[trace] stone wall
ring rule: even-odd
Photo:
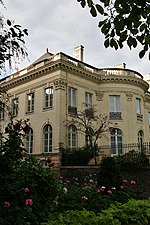
[[[132,180],[132,179],[136,181],[138,183],[135,185],[135,189],[137,192],[138,198],[141,199],[145,198],[150,197],[150,167],[143,167],[145,168],[137,169],[133,169],[121,171],[123,179]],[[91,174],[98,174],[99,170],[100,167],[98,166],[69,166],[65,167],[60,167],[60,175],[64,176],[66,178],[70,179],[74,177],[80,177],[78,178]]]

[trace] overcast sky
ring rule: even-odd
[[[106,49],[103,47],[103,43],[104,39],[97,25],[98,25],[99,18],[93,18],[90,14],[88,8],[83,9],[77,1],[78,0],[4,0],[5,5],[7,8],[7,10],[2,10],[3,13],[7,18],[15,20],[15,23],[22,25],[22,27],[28,29],[29,35],[26,39],[26,45],[29,56],[30,62],[25,60],[20,64],[19,69],[26,67],[42,55],[46,50],[47,47],[51,53],[63,52],[73,57],[75,56],[74,51],[74,47],[80,44],[84,46],[84,60],[85,62],[98,68],[102,68],[106,67],[109,68],[113,67],[118,64],[122,63],[126,63],[127,67],[126,68],[135,70],[139,72],[143,75],[150,73],[150,62],[147,56],[143,59],[138,59],[138,53],[141,48],[130,50],[127,46],[120,50],[114,50],[110,48]]]

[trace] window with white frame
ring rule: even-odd
[[[140,98],[136,98],[136,112],[137,114],[141,114],[141,99]]]
[[[77,146],[77,130],[75,126],[73,125],[69,125],[68,130],[68,147],[71,148],[76,148]]]
[[[85,92],[85,107],[87,108],[91,108],[92,106],[92,94],[88,92]]]
[[[148,123],[150,127],[150,112],[148,112]]]
[[[110,95],[109,97],[109,101],[110,105],[109,103],[110,108],[110,112],[120,112],[120,96],[118,95]]]
[[[121,119],[121,115],[120,104],[120,95],[110,95],[109,98],[109,118],[114,120],[119,119]]]
[[[29,93],[31,94],[27,94],[27,113],[33,112],[34,110],[34,93]]]
[[[12,100],[12,114],[13,116],[17,116],[18,114],[18,108],[19,102],[18,98],[16,98]]]
[[[117,128],[113,128],[111,131],[111,154],[114,155],[118,155],[122,154],[122,132],[121,130]]]
[[[0,102],[0,120],[3,120],[4,119],[4,115],[5,105],[3,102]]]
[[[45,102],[44,107],[46,108],[53,107],[53,87],[49,87],[45,89],[44,92]]]
[[[68,92],[68,112],[71,113],[76,113],[77,112],[76,103],[76,89],[71,87],[69,87]]]
[[[26,150],[30,155],[33,151],[33,131],[31,127],[26,134],[26,142],[25,147],[26,145]]]
[[[48,124],[44,126],[43,131],[43,139],[44,149],[44,153],[47,153],[52,152],[52,126],[49,124]]]

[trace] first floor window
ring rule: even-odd
[[[91,108],[92,106],[92,94],[88,92],[85,92],[85,107],[87,108]]]
[[[142,150],[143,146],[143,145],[144,139],[143,141],[144,137],[144,134],[142,130],[141,129],[138,133],[138,140],[139,150]]]
[[[44,126],[43,131],[43,135],[44,147],[44,151],[45,153],[52,152],[52,126],[49,124],[48,124]]]
[[[114,155],[118,155],[122,154],[122,131],[120,129],[114,128],[111,130],[111,154]]]
[[[4,118],[4,114],[5,104],[1,102],[0,103],[0,120],[3,120]]]
[[[12,114],[13,116],[17,116],[18,114],[18,105],[19,103],[18,98],[16,98],[12,100]]]
[[[140,98],[136,98],[136,112],[137,114],[141,114],[141,99]]]
[[[150,127],[150,112],[148,112],[148,124]]]
[[[34,110],[34,93],[29,93],[31,94],[27,94],[27,112],[33,112]]]
[[[52,107],[53,107],[53,87],[49,87],[45,89],[45,107],[44,105],[45,108]]]
[[[75,126],[74,125],[70,125],[68,128],[68,144],[69,148],[76,148],[77,146],[77,130]]]
[[[30,128],[27,133],[26,136],[26,149],[28,153],[32,153],[33,151],[33,132],[32,128]]]
[[[122,119],[121,115],[120,104],[120,96],[118,95],[110,95],[109,98],[109,118],[112,120],[118,120]]]
[[[110,95],[109,98],[109,102],[110,112],[120,112],[120,96],[118,95]]]

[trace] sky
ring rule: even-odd
[[[59,52],[62,52],[75,58],[74,47],[78,45],[84,45],[84,62],[89,64],[98,68],[111,68],[122,63],[126,63],[126,68],[134,70],[140,73],[144,76],[150,73],[150,62],[147,56],[143,59],[139,59],[138,54],[141,48],[140,45],[138,48],[131,50],[126,46],[122,49],[117,51],[111,48],[105,49],[103,45],[104,38],[98,27],[99,17],[93,18],[90,14],[88,7],[84,9],[81,6],[76,0],[4,0],[4,3],[7,9],[3,9],[1,5],[1,11],[5,17],[10,19],[15,20],[15,24],[20,24],[23,28],[27,28],[29,35],[25,38],[27,51],[29,55],[29,61],[26,59],[18,65],[19,70],[25,68],[45,53],[48,47],[49,52],[55,54]]]

